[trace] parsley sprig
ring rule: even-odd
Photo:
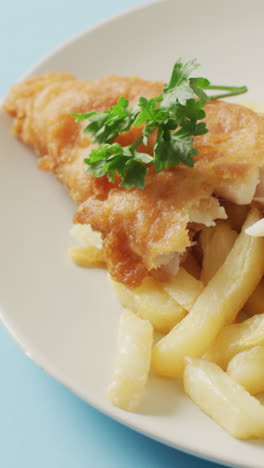
[[[130,109],[128,99],[120,97],[117,104],[102,112],[77,113],[73,114],[77,122],[88,120],[88,124],[83,131],[91,137],[93,142],[99,144],[98,148],[92,150],[88,158],[84,160],[88,167],[87,172],[93,174],[94,177],[101,177],[107,174],[108,180],[114,182],[117,173],[121,178],[120,186],[129,189],[134,186],[140,189],[144,189],[147,166],[152,163],[156,172],[173,167],[180,163],[190,167],[194,166],[194,155],[200,154],[194,146],[194,137],[207,133],[206,123],[200,121],[206,117],[204,109],[205,104],[209,100],[232,96],[247,92],[247,86],[237,87],[212,85],[208,79],[200,77],[190,78],[191,73],[199,66],[195,59],[184,64],[180,58],[174,66],[170,80],[158,97],[150,98],[140,97],[138,104]],[[131,145],[123,147],[115,141],[118,136],[133,126],[137,127],[142,126],[142,136]],[[156,131],[157,135],[152,156],[137,150],[142,143],[146,146],[149,138]],[[205,90],[218,90],[225,93],[208,96]]]

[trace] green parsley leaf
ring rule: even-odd
[[[208,88],[210,85],[210,81],[205,78],[197,77],[199,78],[190,78],[190,86],[192,89],[194,94],[203,102],[207,102],[209,98],[208,97],[206,93],[205,94],[204,89],[208,89]]]
[[[117,174],[121,177],[120,186],[129,189],[133,187],[144,189],[148,165],[153,163],[156,173],[181,163],[192,168],[194,164],[194,155],[198,155],[198,151],[194,144],[194,137],[207,133],[206,122],[202,121],[206,116],[204,106],[209,99],[216,99],[241,94],[247,91],[246,86],[236,87],[212,85],[207,78],[199,77],[190,77],[191,73],[199,66],[195,59],[184,64],[180,58],[175,64],[168,84],[164,86],[162,93],[157,97],[148,99],[141,96],[138,103],[134,108],[129,108],[129,102],[125,97],[120,97],[117,104],[102,112],[76,113],[72,114],[78,123],[88,119],[88,124],[83,131],[91,136],[93,142],[99,144],[98,148],[92,150],[88,158],[84,160],[88,167],[87,172],[96,177],[101,177],[107,174],[109,181],[114,182]],[[129,130],[133,126],[142,126],[142,137],[130,145],[123,147],[114,141],[122,133]],[[153,156],[136,150],[142,142],[147,146],[149,137],[156,131],[157,136],[153,151]],[[209,97],[205,90],[217,90],[224,91],[223,95],[217,94]]]
[[[125,97],[120,97],[117,104],[102,112],[92,112],[87,114],[83,114],[87,117],[82,118],[82,114],[72,114],[76,117],[78,122],[88,119],[90,123],[85,127],[84,132],[93,138],[93,142],[101,144],[106,143],[112,143],[118,135],[130,129],[131,126],[135,119],[135,113],[134,109],[128,109],[129,102]]]
[[[173,89],[180,86],[183,83],[187,81],[192,72],[200,66],[197,61],[198,60],[194,59],[190,61],[185,64],[183,63],[181,57],[174,65],[170,80],[168,85],[164,87],[164,91],[162,92],[165,92],[169,89]]]
[[[125,171],[123,175],[123,179],[121,183],[120,182],[120,187],[125,187],[123,188],[129,189],[133,187],[134,186],[138,188],[139,189],[144,189],[145,185],[145,177],[147,172],[147,168],[141,164],[141,163],[136,160],[130,159],[132,160],[127,161],[125,168]]]
[[[193,145],[193,139],[191,135],[187,133],[182,128],[177,131],[171,134],[169,140],[164,139],[163,135],[159,134],[154,149],[154,164],[156,172],[159,172],[167,168],[170,168],[175,166],[181,162],[186,165],[190,167],[194,167],[194,162],[193,155],[197,155],[198,151]]]
[[[122,179],[120,186],[128,189],[134,186],[141,189],[144,188],[145,177],[147,169],[143,164],[148,164],[153,161],[153,157],[145,153],[136,152],[132,145],[125,147],[123,147],[117,143],[113,144],[103,144],[97,149],[92,150],[88,158],[83,161],[89,166],[86,173],[90,173],[97,177],[101,177],[106,174],[109,181],[114,182],[116,172]]]
[[[71,113],[71,116],[75,117],[76,122],[81,122],[85,120],[90,119],[90,117],[96,114],[95,110],[94,112],[84,113]]]

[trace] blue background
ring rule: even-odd
[[[0,327],[0,468],[7,468],[150,468],[216,468],[220,465],[207,462],[167,447],[138,434],[103,415],[85,403],[47,375],[28,359],[10,338],[4,329]],[[5,95],[10,85],[20,77],[26,70],[54,47],[73,35],[102,19],[142,2],[133,0],[73,0],[45,0],[41,2],[34,0],[16,0],[2,3],[0,19],[0,52],[1,62],[0,85],[0,96]]]

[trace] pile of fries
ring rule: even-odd
[[[141,403],[147,378],[151,367],[158,375],[169,378],[182,378],[186,394],[207,414],[237,439],[264,438],[264,407],[254,395],[264,391],[264,273],[264,237],[248,235],[246,230],[260,220],[262,216],[256,208],[231,206],[227,207],[228,220],[217,222],[215,227],[205,228],[201,231],[197,244],[200,254],[199,262],[191,253],[175,278],[166,283],[159,282],[150,277],[144,280],[139,288],[133,290],[111,280],[114,290],[125,309],[120,319],[118,350],[113,376],[108,391],[108,395],[113,404],[128,411],[135,411]],[[78,264],[86,266],[103,266],[104,258],[98,238],[87,226],[75,226],[74,236],[85,242],[87,247],[71,249],[70,256]],[[153,335],[156,331],[164,335],[153,345]]]

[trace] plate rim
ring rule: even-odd
[[[12,85],[17,83],[28,78],[33,74],[35,69],[39,67],[49,59],[56,55],[59,51],[68,47],[68,45],[72,44],[76,42],[83,37],[97,29],[115,20],[124,16],[127,16],[134,12],[146,9],[151,6],[156,4],[163,3],[167,3],[175,0],[143,0],[143,2],[127,8],[121,9],[120,11],[109,16],[104,17],[100,20],[90,25],[76,33],[71,35],[71,36],[63,41],[58,43],[55,47],[51,49],[25,71],[18,78]],[[0,108],[1,110],[3,99],[4,101],[5,96],[0,97]],[[138,3],[141,0],[137,0]]]
[[[102,414],[148,438],[189,455],[204,460],[215,463],[220,463],[224,466],[228,467],[239,468],[238,466],[231,463],[227,459],[216,456],[213,459],[211,454],[206,454],[198,449],[192,450],[184,444],[179,443],[175,444],[162,437],[158,437],[151,431],[145,431],[139,426],[131,421],[127,421],[125,416],[127,412],[118,408],[113,406],[108,409],[108,408],[90,399],[79,389],[73,387],[67,377],[63,377],[61,371],[50,364],[45,362],[42,357],[35,352],[32,353],[19,338],[16,332],[9,323],[2,312],[2,308],[0,305],[0,322],[1,324],[23,353],[29,359],[49,376],[64,386],[83,401],[87,403]],[[240,468],[253,468],[247,464],[242,464]]]
[[[149,430],[145,431],[135,423],[126,420],[126,414],[128,413],[113,406],[108,408],[89,397],[85,396],[81,389],[74,388],[68,378],[56,367],[46,360],[44,356],[36,351],[31,352],[19,337],[19,333],[12,327],[12,323],[8,321],[7,314],[4,313],[0,304],[0,323],[25,355],[41,369],[56,381],[63,385],[73,393],[101,413],[109,417],[113,420],[153,440],[192,456],[214,463],[220,463],[224,466],[238,468],[238,465],[233,464],[228,457],[215,455],[198,449],[191,450],[186,444],[177,442],[177,444],[170,442],[167,438],[161,437],[157,437],[154,432]],[[152,6],[164,3],[170,4],[175,0],[145,0],[141,3],[138,3],[134,6],[123,9],[118,12],[104,18],[74,34],[51,49],[36,62],[29,67],[25,72],[21,74],[13,85],[34,75],[35,70],[62,50],[67,49],[68,46],[77,42],[94,31],[111,23],[117,19],[128,16],[132,13],[145,10]],[[3,113],[2,106],[5,96],[0,97],[0,113]],[[251,468],[253,467],[242,462],[240,468]]]

